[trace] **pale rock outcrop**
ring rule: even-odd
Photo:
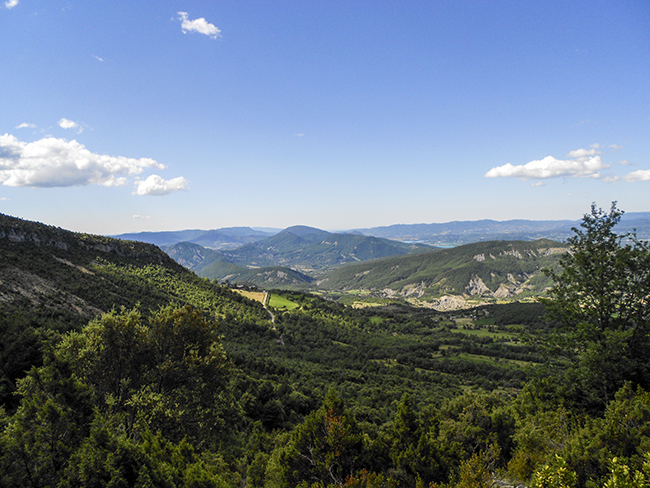
[[[465,288],[466,292],[470,295],[479,295],[487,293],[491,293],[489,289],[482,280],[479,276],[476,276],[470,280],[468,284]]]

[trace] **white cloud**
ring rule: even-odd
[[[617,150],[619,150],[623,148],[623,145],[613,144],[608,147],[616,151]]]
[[[532,182],[531,186],[534,187],[544,186],[544,183],[540,181],[537,182],[533,183]]]
[[[602,153],[595,148],[593,148],[589,150],[584,149],[580,149],[571,151],[566,155],[566,157],[573,158],[581,158],[593,156]],[[596,146],[600,146],[598,145],[593,145]]]
[[[146,215],[142,215],[136,214],[132,216],[134,217],[132,218],[137,219],[150,219],[153,217]]]
[[[575,159],[565,160],[559,160],[551,156],[547,156],[541,160],[532,161],[524,165],[513,165],[509,163],[505,165],[493,168],[486,173],[485,177],[491,178],[502,177],[512,177],[519,178],[523,180],[534,179],[541,179],[557,177],[581,177],[600,178],[601,175],[599,171],[608,168],[610,165],[605,164],[597,154],[593,156],[580,156]],[[581,150],[571,152],[576,154],[590,151]]]
[[[650,170],[638,170],[623,176],[624,180],[628,182],[646,181],[650,181]]]
[[[65,118],[61,118],[58,122],[58,124],[61,128],[66,129],[72,129],[78,134],[82,132],[83,128],[78,125],[75,121],[69,120]]]
[[[7,9],[11,9],[15,7],[19,4],[19,0],[7,0],[4,4]]]
[[[213,39],[220,37],[221,30],[214,25],[207,22],[205,18],[200,18],[193,20],[189,20],[187,12],[178,11],[177,13],[181,22],[181,26],[183,33],[191,32],[195,32],[206,35]]]
[[[3,197],[1,199],[0,197],[0,201],[9,201],[9,198]]]
[[[22,123],[17,126],[16,125],[16,129],[25,128],[36,128],[36,125],[32,123]]]
[[[7,186],[54,187],[85,186],[91,184],[106,186],[121,186],[127,184],[127,176],[139,175],[147,168],[161,169],[165,167],[153,159],[145,158],[138,159],[97,154],[91,152],[75,140],[70,141],[49,137],[30,143],[21,142],[11,134],[0,135],[0,184]]]
[[[151,175],[146,179],[136,183],[136,190],[132,193],[139,195],[153,195],[157,196],[161,195],[165,195],[175,191],[183,190],[187,190],[189,185],[186,179],[182,177],[173,178],[169,180],[165,180],[161,177],[157,175]]]
[[[104,59],[98,56],[94,55],[92,55],[94,58],[101,62],[105,61],[104,60]]]

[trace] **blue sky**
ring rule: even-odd
[[[159,1],[155,2],[0,0],[0,209],[3,213],[83,232],[110,234],[135,231],[242,226],[286,227],[299,224],[336,230],[405,223],[425,223],[483,219],[579,219],[593,202],[606,209],[614,199],[624,211],[650,211],[650,3],[645,0],[507,1]]]

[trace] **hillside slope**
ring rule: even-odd
[[[202,277],[224,281],[253,284],[265,288],[300,288],[312,282],[314,278],[287,267],[273,266],[249,269],[232,262],[225,252],[208,249],[197,244],[186,242],[182,242],[164,248],[165,252],[177,262]]]
[[[541,270],[555,265],[566,248],[564,244],[548,240],[531,241],[499,241],[470,244],[450,249],[436,250],[409,256],[393,257],[375,261],[345,266],[328,273],[317,282],[318,287],[329,291],[373,293],[377,296],[390,297],[405,297],[422,304],[443,308],[452,308],[469,299],[504,299],[514,297],[520,298],[540,294],[551,283]]]
[[[138,308],[141,312],[147,314],[169,304],[189,305],[221,320],[222,330],[237,330],[240,324],[256,323],[265,328],[269,326],[269,314],[261,305],[229,289],[202,278],[178,264],[159,248],[145,243],[71,232],[55,227],[19,219],[0,214],[0,405],[15,406],[17,399],[13,394],[18,380],[33,366],[41,363],[43,341],[68,331],[77,330],[102,313],[114,310]]]
[[[199,306],[202,294],[210,297],[211,311],[218,314],[239,307],[242,301],[239,295],[200,278],[176,262],[156,246],[136,241],[126,241],[100,236],[71,232],[55,227],[19,219],[0,214],[0,313],[8,316],[14,313],[27,314],[34,320],[56,318],[63,328],[70,328],[84,323],[99,313],[123,306],[132,307],[139,303],[141,307],[153,309],[169,302],[188,303],[188,289]],[[263,309],[258,316],[266,317]],[[253,302],[246,306],[257,307]]]
[[[349,263],[370,260],[395,255],[403,255],[425,248],[424,246],[407,244],[380,238],[351,234],[340,234],[327,232],[322,230],[304,226],[294,226],[286,229],[276,235],[241,247],[235,250],[224,252],[231,262],[245,266],[286,266],[296,268],[317,269]]]

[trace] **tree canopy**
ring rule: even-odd
[[[571,381],[564,383],[573,389],[572,395],[583,398],[588,408],[602,409],[627,380],[648,388],[650,380],[647,357],[650,353],[650,249],[647,242],[640,241],[633,233],[617,234],[614,229],[623,214],[613,203],[608,213],[592,204],[591,213],[585,215],[580,227],[573,229],[575,235],[569,239],[570,251],[562,257],[558,271],[548,270],[555,283],[544,302],[551,318],[559,325],[557,332],[548,343],[555,359],[562,365],[570,364],[569,373]]]

